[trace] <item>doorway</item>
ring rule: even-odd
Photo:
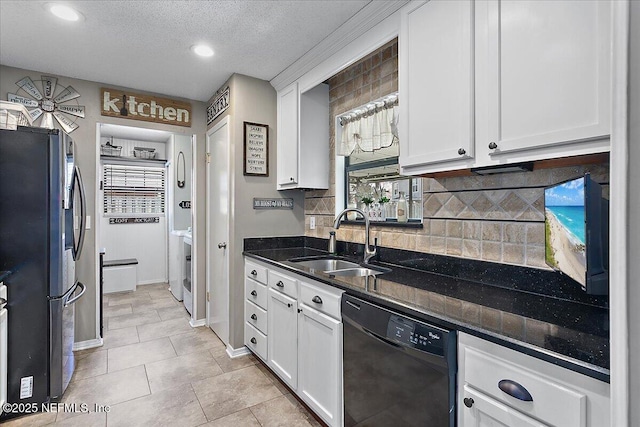
[[[229,342],[229,254],[232,249],[229,234],[230,190],[231,185],[229,173],[230,163],[230,144],[229,115],[207,132],[207,167],[206,171],[207,179],[207,203],[206,207],[207,229],[207,258],[206,269],[207,291],[207,318],[209,326],[227,346]]]

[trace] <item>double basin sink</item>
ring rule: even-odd
[[[315,272],[320,272],[332,276],[341,276],[346,277],[379,275],[392,271],[388,268],[366,264],[360,264],[353,262],[334,256],[313,256],[309,257],[294,258],[287,260],[297,266],[307,268]]]

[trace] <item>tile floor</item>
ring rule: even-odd
[[[167,289],[167,284],[140,285],[134,293],[113,294],[105,296],[103,305],[105,322],[104,347],[76,352],[76,370],[62,402],[79,408],[85,403],[90,411],[95,409],[94,405],[109,406],[109,412],[76,412],[61,410],[56,413],[42,413],[6,422],[7,427],[52,425],[57,426],[108,427],[125,426],[235,426],[321,426],[313,417],[266,368],[252,356],[229,359],[223,344],[208,327],[191,328],[185,307],[173,298]]]

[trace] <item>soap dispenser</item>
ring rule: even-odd
[[[400,222],[406,222],[408,221],[407,210],[407,202],[404,195],[404,191],[399,193],[399,198],[397,204],[397,221]]]

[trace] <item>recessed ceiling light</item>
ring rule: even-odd
[[[204,57],[210,57],[214,55],[214,51],[208,46],[201,44],[197,44],[199,45],[193,45],[191,48],[192,51],[198,55]]]
[[[82,15],[72,8],[68,6],[61,4],[52,3],[48,5],[49,11],[56,16],[62,19],[69,21],[78,21]]]

